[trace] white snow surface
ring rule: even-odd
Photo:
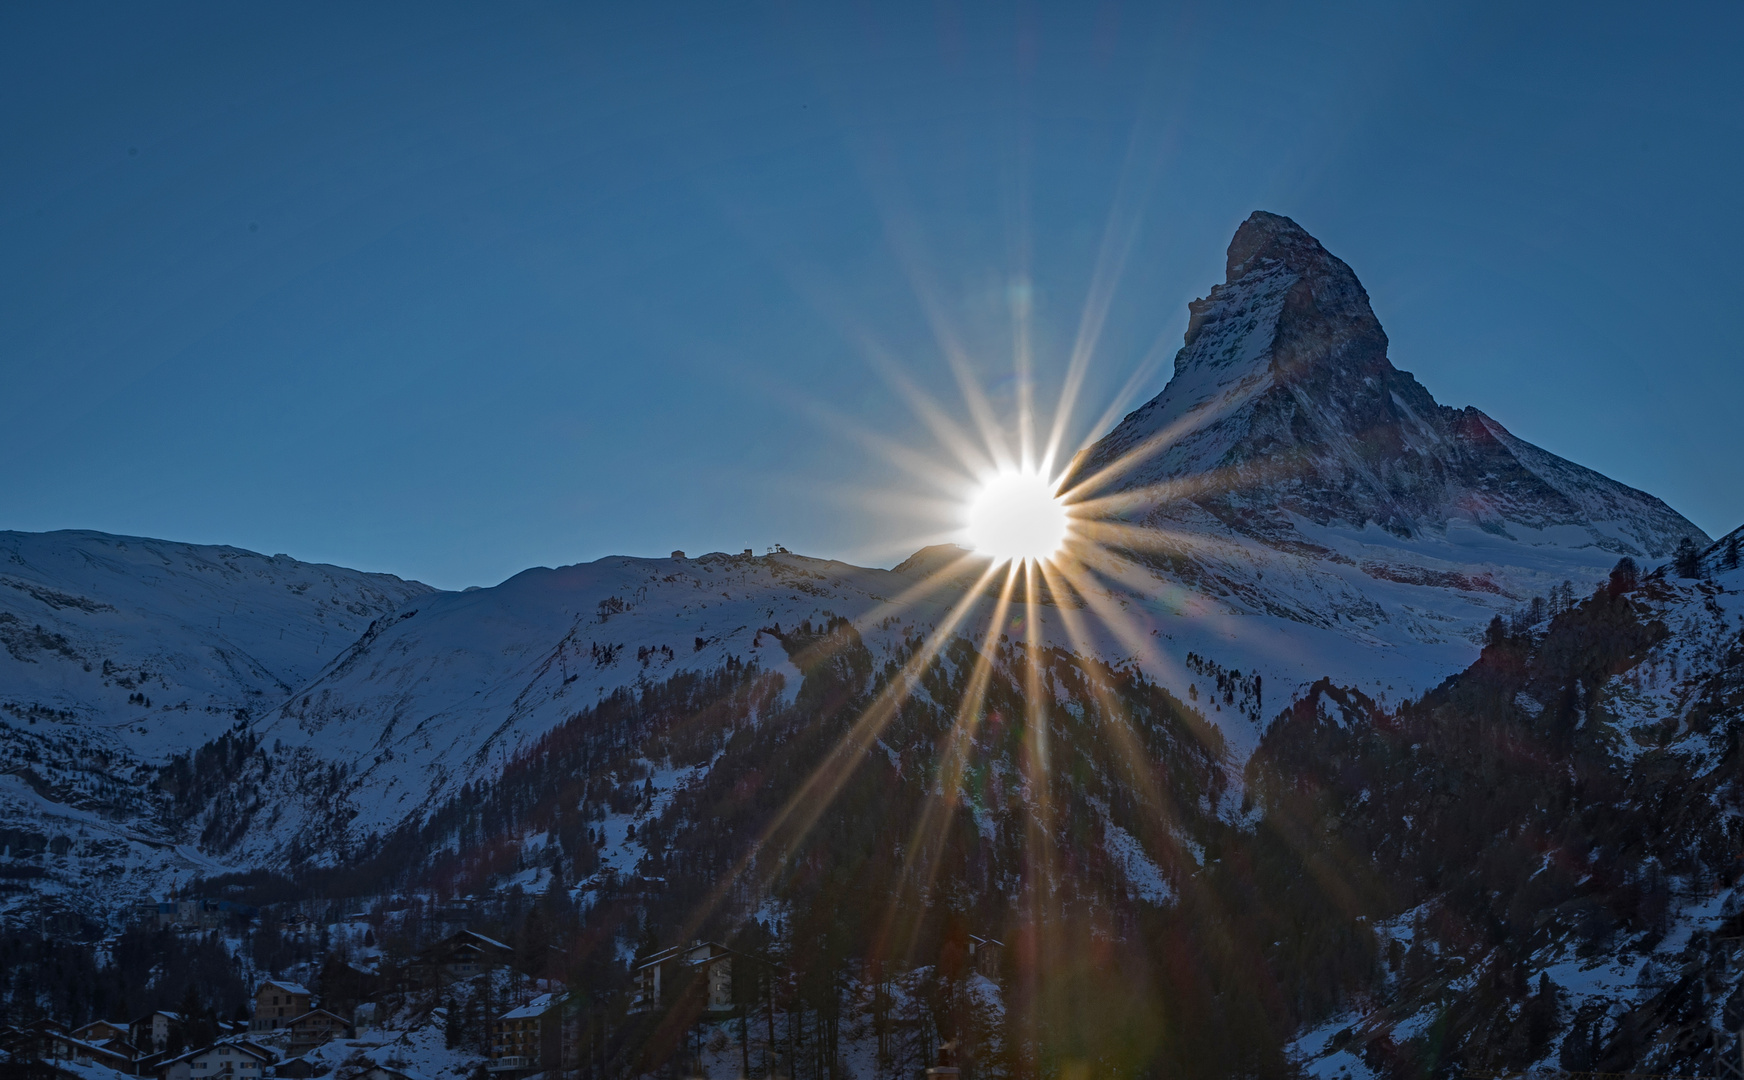
[[[225,547],[205,546],[84,531],[0,534],[0,723],[27,723],[29,710],[66,714],[65,724],[103,733],[107,746],[152,762],[212,738],[235,723],[237,709],[264,714],[315,675],[373,621],[434,590],[418,582]],[[130,700],[136,694],[150,699],[150,707]]]
[[[232,868],[160,824],[151,768],[277,706],[361,634],[372,620],[434,591],[418,582],[236,549],[78,531],[42,533],[0,532],[0,826],[48,839],[58,847],[29,856],[15,840],[2,845],[9,860],[35,865],[43,876],[25,879],[36,893],[65,898],[76,906],[114,915],[123,903],[161,892],[175,881]],[[0,912],[32,900],[30,892],[10,892],[0,903]]]

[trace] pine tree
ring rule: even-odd
[[[1681,538],[1673,557],[1673,565],[1679,576],[1685,578],[1697,578],[1701,575],[1700,552],[1690,536]]]
[[[463,1024],[460,1010],[452,995],[449,995],[445,1002],[445,1015],[444,1032],[445,1046],[449,1049],[456,1049],[460,1047],[463,1036]]]

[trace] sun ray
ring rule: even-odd
[[[1115,637],[1116,641],[1141,663],[1152,671],[1153,676],[1185,676],[1185,670],[1158,647],[1154,638],[1140,628],[1134,618],[1101,590],[1087,587],[1075,578],[1072,570],[1061,565],[1060,570],[1097,618]]]
[[[1069,478],[1071,488],[1083,498],[1114,482],[1188,435],[1214,425],[1238,403],[1235,395],[1225,395],[1215,408],[1196,410],[1180,418],[1119,454],[1115,459],[1101,466],[1087,477],[1073,476]]]
[[[910,290],[928,324],[938,348],[952,374],[967,411],[997,468],[1012,468],[1016,462],[1002,426],[973,374],[968,353],[946,315],[941,298],[944,294],[927,268],[929,264],[913,214],[907,210],[907,200],[898,196],[903,184],[887,170],[875,167],[875,158],[862,154],[862,165],[868,167],[868,185],[884,219],[886,238],[909,283]],[[883,183],[872,182],[871,174],[877,174]]]
[[[894,360],[880,356],[874,363],[875,369],[903,398],[932,433],[953,455],[968,474],[975,475],[998,467],[1003,459],[1010,457],[997,446],[977,443],[949,416],[946,410],[921,389]],[[990,407],[982,397],[979,406],[988,413],[988,422],[992,423]]]
[[[1040,465],[1044,471],[1052,471],[1065,438],[1066,430],[1103,330],[1109,310],[1139,230],[1142,211],[1132,211],[1132,221],[1120,223],[1122,198],[1118,195],[1106,223],[1089,292],[1084,306]]]
[[[765,841],[771,839],[804,807],[810,807],[809,819],[786,836],[790,845],[804,836],[819,813],[828,806],[845,782],[853,765],[873,743],[909,695],[912,681],[947,645],[958,624],[983,598],[979,592],[996,574],[1000,568],[991,564],[916,652],[862,713],[829,757],[816,768],[782,810],[775,815],[765,833]]]
[[[1177,553],[1194,547],[1198,542],[1188,533],[1157,527],[1138,526],[1115,520],[1097,520],[1077,525],[1078,535],[1104,552],[1116,554],[1122,550],[1148,552]]]
[[[1243,476],[1232,468],[1219,468],[1195,475],[1158,481],[1141,487],[1122,489],[1101,495],[1091,496],[1082,485],[1068,489],[1063,496],[1075,516],[1091,520],[1106,520],[1136,509],[1153,509],[1159,506],[1190,499],[1207,492],[1235,490]]]
[[[1119,176],[1104,226],[1098,254],[1053,420],[1052,428],[1043,461],[1045,469],[1053,469],[1087,374],[1128,261],[1142,231],[1148,197],[1162,169],[1162,154],[1152,150],[1151,118],[1147,109],[1140,109],[1129,132]],[[1134,385],[1138,372],[1114,402],[1119,404]],[[1091,426],[1090,431],[1103,430],[1106,420]]]
[[[963,576],[962,571],[967,565],[981,561],[979,556],[966,551],[889,600],[884,600],[860,616],[861,625],[872,625],[903,611],[915,603],[924,595],[936,592],[950,579]],[[989,565],[982,573],[976,586],[966,591],[963,603],[979,599],[979,590],[997,572],[997,565]],[[946,624],[953,626],[961,617],[954,610],[930,637],[936,636]]]
[[[975,468],[991,468],[991,462],[986,459],[976,459],[972,452],[964,450],[965,459],[961,471],[942,466],[937,459],[894,438],[868,429],[829,407],[816,403],[807,403],[805,409],[822,428],[851,439],[882,457],[908,475],[940,493],[960,500],[966,483],[965,475],[972,475]]]
[[[1131,373],[1127,380],[1098,417],[1085,427],[1085,433],[1072,453],[1073,459],[1091,447],[1125,414],[1130,411],[1130,405],[1141,388],[1152,380],[1165,359],[1171,355],[1169,337],[1165,335],[1159,337]],[[1067,471],[1072,471],[1069,465]]]
[[[916,861],[924,856],[930,834],[936,831],[942,837],[957,809],[961,781],[970,747],[979,724],[986,687],[991,678],[1000,630],[1009,607],[1018,573],[1018,564],[1008,565],[1007,573],[981,645],[967,680],[944,747],[940,754],[940,768],[907,847],[898,881],[899,888],[912,877]],[[939,860],[931,859],[926,869],[926,879],[917,890],[923,898],[936,878]],[[889,918],[896,918],[894,905]],[[912,954],[904,957],[912,962]]]
[[[860,761],[910,695],[913,681],[950,642],[957,626],[984,597],[980,593],[1002,567],[990,564],[898,672],[894,673],[841,740],[772,817],[754,841],[702,901],[697,904],[681,929],[680,939],[688,939],[744,880],[760,856],[772,851],[776,853],[775,864],[767,867],[764,878],[750,891],[755,895],[766,895],[770,876],[809,832],[851,776]]]
[[[1123,709],[1114,697],[1105,681],[1100,677],[1089,680],[1092,691],[1103,711],[1104,727],[1117,742],[1122,760],[1129,770],[1129,779],[1159,812],[1167,812],[1167,803],[1147,766],[1149,762],[1127,720]],[[1093,656],[1097,654],[1096,642],[1089,634],[1077,609],[1061,607],[1061,619],[1071,639],[1082,655]],[[1043,564],[1040,568],[1044,577],[1051,578],[1058,574],[1061,580],[1052,586],[1058,590],[1075,593],[1076,589],[1059,568],[1051,564]],[[1169,857],[1178,860],[1180,851],[1179,841],[1169,833]],[[1172,823],[1164,821],[1159,823],[1165,829]]]

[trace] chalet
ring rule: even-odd
[[[291,1020],[308,1012],[312,1009],[313,994],[299,983],[281,980],[267,980],[257,989],[250,1029],[251,1033],[269,1032],[285,1027]]]
[[[250,1042],[237,1040],[223,1042],[171,1058],[158,1064],[154,1072],[159,1080],[263,1080],[275,1059],[271,1051]]]
[[[460,931],[420,952],[418,962],[427,986],[437,987],[467,980],[485,972],[508,965],[513,957],[513,951],[508,945],[472,931]]]
[[[428,1080],[422,1074],[396,1066],[376,1064],[372,1064],[369,1068],[355,1076],[352,1080]]]
[[[70,1033],[73,1037],[94,1044],[101,1044],[114,1039],[128,1040],[130,1032],[128,1025],[105,1020],[96,1020],[75,1029]]]
[[[167,1046],[172,1031],[179,1031],[183,1025],[183,1017],[178,1013],[159,1010],[131,1022],[129,1026],[129,1042],[143,1054],[149,1054],[161,1051]]]
[[[989,980],[997,981],[1004,947],[1003,943],[995,939],[970,935],[969,940],[970,963],[975,971]]]
[[[284,1080],[310,1080],[310,1078],[326,1075],[329,1070],[328,1065],[312,1062],[302,1057],[291,1057],[277,1063],[272,1069],[272,1076]]]
[[[126,1059],[130,1064],[130,1071],[137,1071],[138,1062],[142,1056],[140,1052],[128,1039],[120,1037],[93,1043],[103,1049]]]
[[[734,1008],[732,985],[733,960],[738,954],[719,943],[698,941],[687,947],[670,947],[645,958],[633,971],[632,997],[629,1008],[631,1012],[648,1011],[658,1007],[666,994],[699,975],[703,978],[705,991],[704,1009],[713,1013],[731,1012]]]
[[[121,1072],[132,1073],[134,1066],[132,1058],[109,1048],[81,1040],[46,1025],[33,1025],[10,1035],[0,1048],[5,1050],[14,1061],[33,1060],[49,1063],[65,1063],[82,1066],[99,1065]]]
[[[562,1034],[562,994],[547,993],[536,997],[526,1005],[508,1012],[494,1023],[489,1071],[494,1074],[521,1074],[560,1069],[570,1065]]]
[[[126,1060],[129,1064],[127,1071],[133,1071],[141,1053],[131,1040],[131,1033],[129,1025],[106,1020],[97,1020],[82,1026],[71,1033],[74,1038],[99,1047]]]
[[[350,1023],[344,1018],[325,1010],[315,1009],[295,1018],[285,1025],[290,1034],[287,1049],[289,1056],[299,1056],[336,1038],[349,1037]]]

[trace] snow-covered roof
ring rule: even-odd
[[[557,1005],[558,994],[548,993],[537,996],[523,1006],[504,1014],[503,1019],[529,1019],[541,1016]]]
[[[257,994],[269,986],[294,995],[312,996],[311,991],[298,983],[286,980],[276,980],[270,979],[263,982]]]
[[[158,1063],[159,1067],[177,1062],[184,1061],[209,1054],[218,1053],[225,1048],[233,1049],[267,1063],[272,1063],[275,1059],[272,1052],[254,1043],[242,1040],[223,1040],[206,1047],[187,1052],[179,1056],[166,1059]]]
[[[642,970],[664,962],[671,959],[681,951],[680,947],[672,946],[655,952],[636,965],[636,970]]]
[[[344,1025],[349,1026],[349,1021],[338,1015],[323,1009],[313,1009],[296,1017],[287,1022],[287,1026],[294,1026],[304,1021],[320,1016],[325,1016],[338,1021]]]
[[[487,944],[506,951],[512,951],[510,946],[487,936],[478,933],[474,931],[467,930],[461,932],[463,935],[475,938]]]
[[[113,1056],[117,1055],[117,1051],[112,1050],[102,1045],[79,1039],[73,1036],[58,1032],[51,1032],[46,1034],[48,1038],[62,1040],[71,1047],[77,1047]]]
[[[694,967],[700,967],[726,957],[739,956],[768,964],[766,959],[737,951],[715,941],[701,941],[685,946],[672,946],[651,954],[632,969],[641,971],[676,960]]]

